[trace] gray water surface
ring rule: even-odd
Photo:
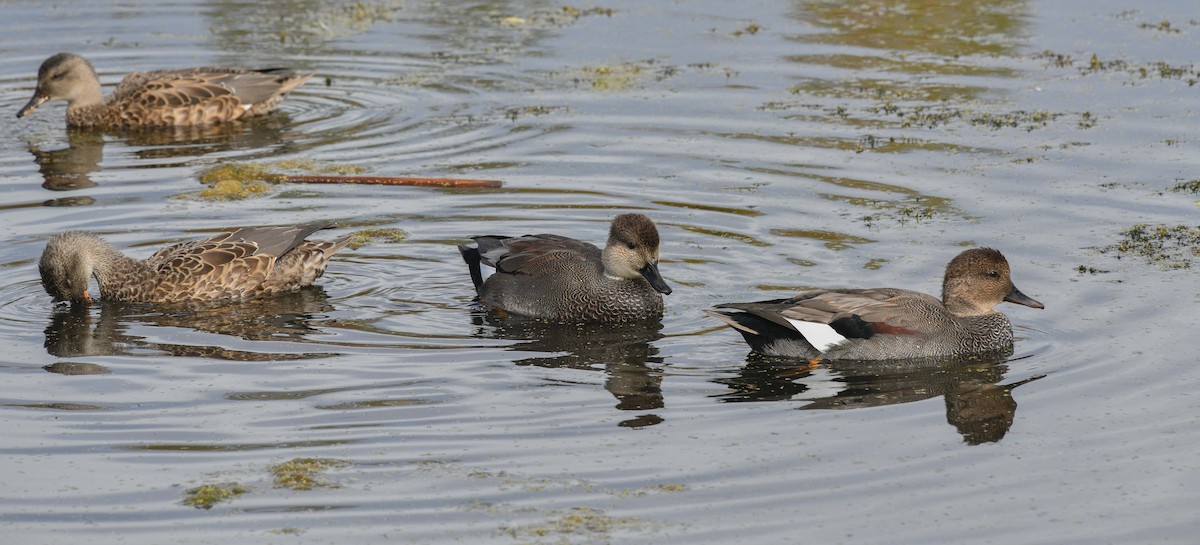
[[[1200,50],[1200,15],[1191,3],[1110,1],[618,2],[569,6],[545,2],[293,2],[4,2],[0,32],[0,147],[0,344],[0,536],[12,543],[1080,543],[1194,543],[1200,528],[1200,447],[1195,243],[1161,248],[1158,260],[1116,249],[1134,225],[1197,228],[1197,194],[1170,188],[1200,177],[1195,51]],[[1013,355],[952,365],[811,367],[750,356],[739,335],[702,313],[714,303],[776,298],[817,286],[896,286],[937,293],[944,264],[965,247],[1001,248],[1022,291],[1046,304],[1045,311],[1005,304],[1018,336]],[[231,226],[337,221],[328,238],[366,228],[400,228],[403,242],[378,242],[338,254],[317,286],[284,297],[182,312],[142,305],[54,306],[39,285],[35,263],[49,235],[68,229],[94,230],[133,257]],[[651,215],[663,236],[661,271],[674,288],[661,321],[626,328],[537,325],[481,312],[455,245],[471,235],[551,232],[601,243],[611,216],[628,210]],[[205,130],[112,134],[66,130],[62,102],[19,121],[11,117],[30,97],[40,61],[60,50],[87,55],[107,86],[131,71],[202,65],[288,66],[318,74],[265,120]],[[501,190],[453,190],[360,185],[277,185],[259,198],[219,202],[200,198],[199,170],[224,163],[285,160],[366,167],[371,175],[498,179]],[[284,487],[279,464],[301,459],[323,467],[308,490]],[[200,509],[185,502],[202,485],[236,486],[241,494]]]

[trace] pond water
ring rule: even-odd
[[[0,534],[13,543],[733,543],[1191,543],[1200,529],[1200,438],[1196,325],[1200,320],[1195,191],[1171,189],[1200,177],[1195,51],[1200,47],[1200,15],[1188,1],[609,2],[571,6],[553,2],[285,1],[265,3],[170,1],[4,2],[0,44],[0,185],[7,199],[0,209],[0,385]],[[801,366],[751,356],[739,335],[702,313],[714,303],[777,298],[815,286],[897,286],[937,293],[944,263],[964,248],[981,244],[1005,251],[1020,289],[1047,305],[1044,311],[1005,304],[1019,340],[1005,359],[930,366]],[[39,285],[35,264],[49,235],[68,229],[94,230],[131,256],[231,226],[337,221],[328,237],[368,228],[403,229],[404,240],[375,242],[337,255],[317,287],[284,297],[187,312],[109,303],[56,309]],[[494,318],[480,311],[456,245],[470,235],[551,232],[602,243],[612,215],[638,210],[657,221],[663,239],[661,271],[673,288],[662,321],[630,327],[553,327]],[[203,65],[288,66],[318,74],[265,120],[208,130],[113,134],[66,130],[62,102],[19,121],[12,117],[29,98],[40,61],[60,50],[85,54],[108,86],[130,71]],[[225,201],[203,199],[197,173],[213,164],[286,161],[365,167],[371,175],[480,178],[504,181],[501,190],[455,190],[359,185],[278,184],[259,197]]]

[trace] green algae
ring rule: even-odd
[[[224,163],[201,170],[197,175],[198,179],[208,187],[198,193],[199,198],[212,201],[240,200],[263,195],[269,191],[273,185],[287,181],[287,174],[312,174],[355,175],[368,171],[364,166],[317,162],[309,160],[283,160],[274,162],[258,163]]]
[[[656,484],[643,487],[622,490],[614,494],[618,497],[637,497],[658,494],[668,494],[681,493],[687,491],[688,487],[684,484],[676,483],[667,483],[663,484]]]
[[[380,242],[387,243],[400,243],[406,238],[407,234],[402,230],[395,228],[374,228],[358,230],[350,234],[351,239],[348,245],[351,249],[357,249],[370,243]]]
[[[182,503],[199,509],[207,510],[219,503],[234,499],[246,493],[249,489],[237,483],[219,483],[217,484],[209,484],[187,489]]]
[[[617,10],[598,6],[587,8],[580,8],[569,5],[564,5],[556,9],[538,9],[523,16],[498,13],[494,14],[500,24],[510,27],[519,28],[559,28],[568,26],[573,24],[581,18],[591,16],[602,16],[611,17]]]
[[[1195,193],[1200,192],[1200,179],[1195,179],[1178,183],[1170,188],[1170,191],[1175,192],[1186,192]]]
[[[590,539],[601,539],[606,540],[615,531],[623,529],[638,529],[646,527],[648,523],[641,519],[625,517],[611,517],[601,510],[584,507],[576,507],[567,511],[550,513],[550,517],[541,523],[505,528],[504,532],[516,539],[533,539],[572,536],[584,536]]]
[[[621,92],[643,87],[647,82],[662,81],[676,75],[680,69],[674,66],[662,65],[656,60],[643,60],[614,64],[590,65],[554,73],[554,76],[567,81],[578,87],[588,88],[600,92]]]
[[[270,471],[273,476],[274,485],[279,488],[287,488],[299,491],[309,490],[319,487],[338,487],[338,484],[325,478],[324,474],[328,469],[349,466],[349,462],[342,460],[326,458],[297,458],[271,466]]]
[[[1114,245],[1101,249],[1101,252],[1115,251],[1122,256],[1128,255],[1140,257],[1155,265],[1167,269],[1186,269],[1191,267],[1192,262],[1200,253],[1200,226],[1180,225],[1162,225],[1136,224],[1129,229],[1121,232],[1122,240]]]
[[[1200,70],[1193,65],[1175,65],[1165,61],[1141,62],[1131,62],[1120,59],[1103,59],[1094,53],[1085,61],[1080,61],[1067,54],[1063,54],[1051,51],[1044,51],[1035,55],[1034,58],[1045,60],[1050,68],[1074,68],[1083,76],[1105,73],[1124,73],[1135,79],[1146,79],[1157,78],[1165,80],[1179,80],[1191,87],[1200,81]],[[1173,28],[1168,22],[1166,28]]]
[[[746,35],[755,35],[764,29],[761,26],[755,23],[752,23],[743,28],[734,31],[730,34],[735,37],[740,37]]]

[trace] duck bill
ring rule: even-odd
[[[658,271],[656,263],[648,263],[638,271],[650,284],[657,292],[664,294],[671,294],[672,290],[667,284]]]
[[[1004,299],[1005,301],[1030,307],[1040,309],[1044,309],[1044,305],[1041,303],[1027,296],[1014,286],[1012,290],[1008,293]]]
[[[35,91],[34,95],[29,101],[17,114],[17,118],[22,118],[32,113],[37,108],[47,101],[49,97],[39,91]]]

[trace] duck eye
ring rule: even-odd
[[[987,275],[988,276],[992,278],[999,278],[999,276],[1000,276],[998,271],[993,270],[988,272]]]
[[[627,248],[632,249],[636,249],[637,245],[636,243],[632,242],[627,242],[626,244]]]

